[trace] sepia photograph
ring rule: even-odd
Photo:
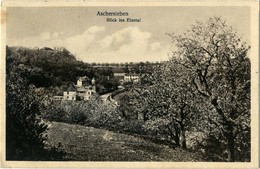
[[[60,5],[46,6],[6,5],[2,13],[1,24],[5,23],[4,42],[2,36],[2,63],[1,69],[4,73],[3,85],[5,97],[2,98],[4,105],[2,122],[4,141],[1,151],[4,161],[9,162],[88,162],[121,162],[161,162],[169,162],[173,164],[177,162],[203,162],[219,164],[223,163],[234,164],[239,163],[243,166],[257,162],[258,138],[255,134],[258,130],[258,43],[259,35],[253,31],[252,3],[248,5],[187,5],[152,5],[148,6],[138,5],[90,5],[80,6]]]

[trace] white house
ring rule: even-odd
[[[63,96],[63,100],[89,100],[92,98],[90,97],[95,97],[97,93],[96,94],[95,79],[93,78],[90,83],[90,81],[85,75],[84,77],[80,77],[77,81],[77,85],[71,84],[65,92],[64,90]]]
[[[138,74],[134,74],[120,73],[114,73],[114,77],[118,79],[119,79],[120,82],[139,82],[140,80],[140,78]]]
[[[125,74],[124,79],[124,81],[128,82],[132,82],[130,81],[135,82],[139,82],[140,80],[140,79],[139,75],[135,74]]]
[[[66,91],[63,92],[63,100],[77,100],[77,96],[78,92],[74,85],[72,84],[71,84]]]

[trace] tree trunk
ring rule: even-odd
[[[228,122],[227,132],[226,137],[228,141],[228,147],[230,154],[230,161],[233,162],[236,160],[235,157],[235,139],[234,137],[232,124],[229,124]]]
[[[178,146],[179,148],[180,144],[180,140],[179,136],[175,136],[174,140],[177,147]]]
[[[148,118],[147,116],[148,112],[146,109],[143,113],[143,119],[145,123],[148,119]]]
[[[182,141],[182,148],[185,149],[187,148],[186,144],[186,140],[185,129],[183,125],[181,125]]]
[[[224,113],[220,107],[219,106],[217,102],[217,98],[214,99],[212,99],[211,103],[213,104],[221,118],[222,118],[222,124],[225,129],[226,126],[227,131],[224,132],[224,136],[225,136],[228,142],[228,148],[230,155],[230,159],[228,160],[232,162],[235,161],[235,139],[233,131],[233,126],[232,122],[227,119]]]
[[[176,146],[178,146],[179,148],[180,144],[180,131],[177,125],[175,123],[174,125],[175,131],[175,135],[174,139]]]
[[[180,116],[181,114],[181,119],[179,123],[180,127],[180,129],[182,140],[182,148],[185,149],[186,149],[186,143],[185,128],[184,121],[186,117],[184,111],[184,109],[186,105],[185,103],[182,108],[181,106]]]
[[[171,137],[171,141],[172,140],[176,143],[172,146],[176,147],[175,146],[179,147],[180,145],[180,134],[179,129],[178,129],[176,124],[173,125],[174,129],[173,131],[169,126],[167,127],[169,136]]]

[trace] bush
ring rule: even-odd
[[[21,78],[20,73],[19,75],[20,70],[14,66],[9,73],[7,71],[6,94],[6,160],[36,160],[41,158],[41,155],[44,150],[44,140],[46,139],[43,135],[47,127],[44,123],[40,123],[41,119],[39,117],[39,100],[34,93],[34,85],[29,85],[26,79]]]
[[[52,102],[44,112],[44,118],[51,121],[64,122],[73,124],[77,124],[89,126],[100,128],[104,128],[110,130],[123,132],[128,133],[135,133],[141,135],[145,135],[145,129],[142,121],[134,120],[126,120],[121,117],[120,113],[117,109],[116,105],[110,102],[106,103],[100,102],[97,100],[92,100],[88,101],[80,101],[74,102],[72,101]]]

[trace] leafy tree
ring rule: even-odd
[[[170,137],[174,142],[176,146],[181,146],[186,149],[186,131],[192,127],[195,116],[196,109],[194,105],[195,105],[195,101],[192,86],[189,77],[188,70],[180,64],[177,64],[178,60],[174,59],[166,63],[161,66],[155,66],[155,71],[150,77],[153,84],[149,86],[142,89],[141,90],[139,98],[139,101],[142,105],[143,109],[141,110],[144,114],[146,123],[146,127],[149,129],[155,130],[162,135],[166,137]]]
[[[116,111],[116,107],[113,103],[107,102],[109,103],[104,103],[99,100],[100,99],[96,99],[92,99],[87,101],[76,101],[78,102],[66,101],[59,102],[55,101],[51,102],[45,110],[44,113],[44,118],[45,118],[52,121],[64,122],[74,124],[86,125],[90,126],[99,127],[105,127],[109,128],[114,126],[118,126],[117,122],[120,122],[120,116],[118,112]]]
[[[177,125],[175,128],[180,132],[179,135],[181,135],[182,143],[182,147],[186,149],[186,135],[187,135],[186,131],[191,129],[192,126],[197,125],[196,121],[197,119],[197,109],[196,107],[198,103],[197,100],[195,93],[194,95],[194,90],[191,84],[189,73],[190,73],[188,69],[177,62],[180,61],[176,58],[172,58],[169,62],[165,63],[164,70],[161,74],[164,76],[164,80],[162,80],[164,83],[164,87],[169,90],[166,92],[170,92],[168,99],[168,103],[170,111],[169,113],[172,119]]]
[[[44,123],[41,123],[41,119],[39,117],[39,104],[37,96],[34,93],[34,85],[29,85],[27,80],[22,78],[19,73],[20,71],[18,67],[14,66],[11,71],[7,72],[6,90],[6,160],[39,160],[41,156],[44,151],[44,143],[45,138],[43,134],[47,127]]]
[[[176,45],[178,49],[174,54],[174,57],[180,58],[180,63],[192,72],[190,75],[191,80],[199,96],[203,97],[205,102],[211,104],[214,108],[214,110],[204,114],[208,116],[210,123],[218,128],[213,135],[221,139],[221,143],[228,151],[229,161],[241,161],[250,160],[250,61],[247,55],[249,48],[241,39],[233,28],[226,25],[226,23],[219,18],[211,18],[205,23],[198,22],[194,25],[185,33],[179,36],[171,35],[173,41]]]
[[[135,99],[132,93],[131,95],[129,91],[128,94],[121,97],[123,98],[120,98],[119,107],[120,108],[118,108],[121,113],[121,115],[124,119],[128,119],[137,120],[138,116],[137,118],[137,112],[135,111],[137,107],[137,105],[135,101],[133,100]]]

